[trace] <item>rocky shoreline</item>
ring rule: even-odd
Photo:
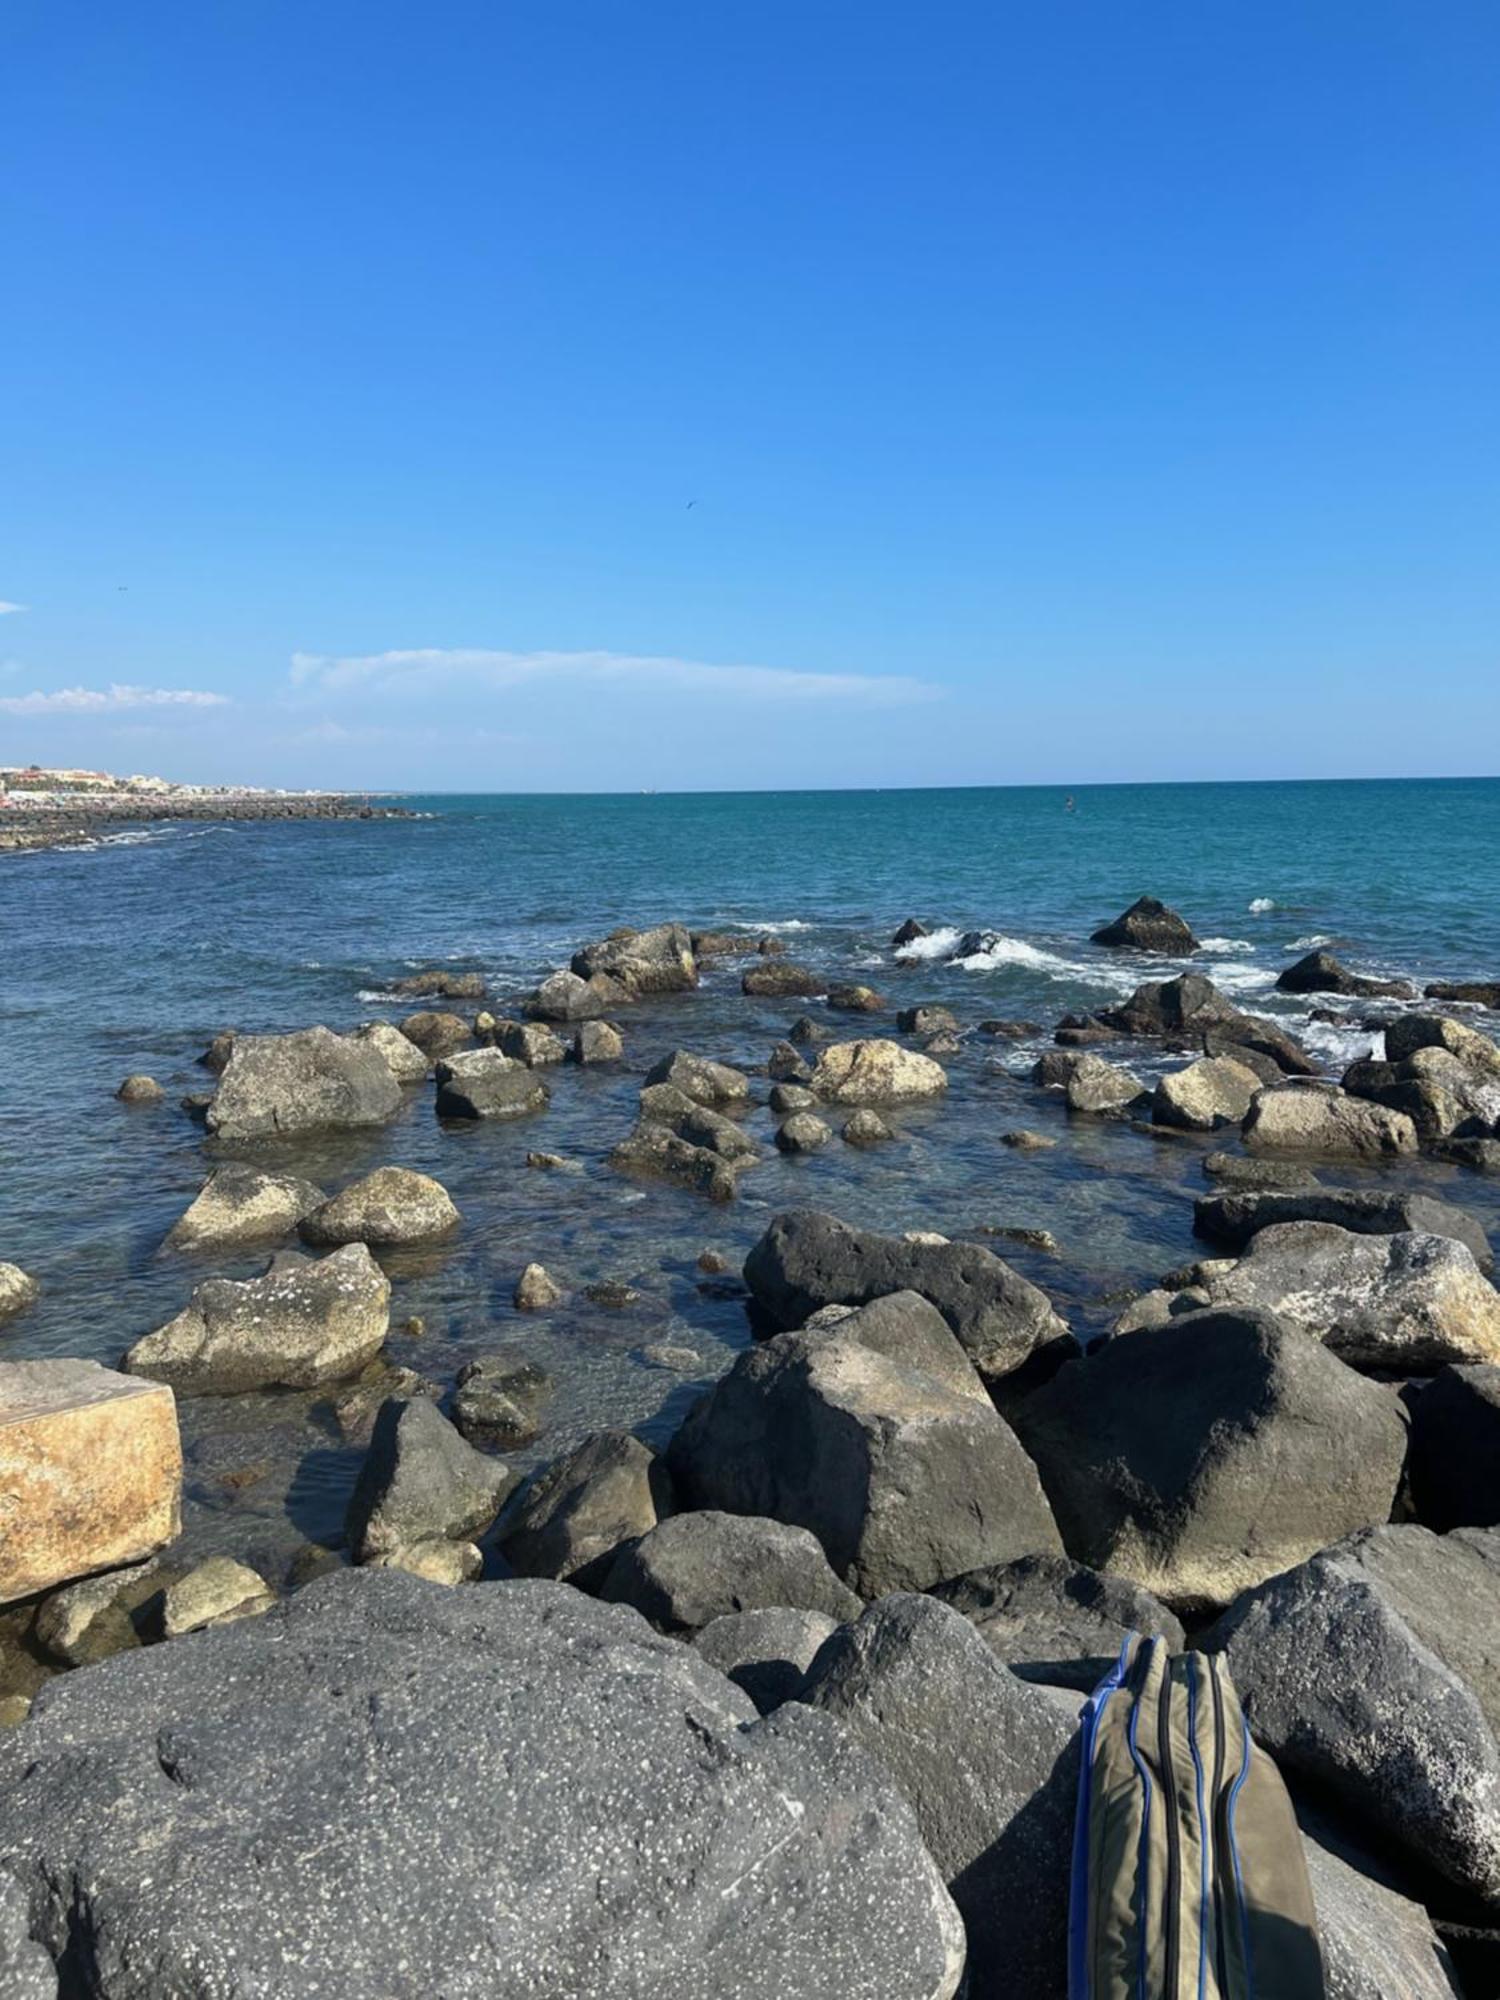
[[[1080,1698],[1135,1629],[1225,1654],[1254,1732],[1288,1778],[1302,1822],[1331,2000],[1478,2000],[1497,1989],[1500,1943],[1500,1307],[1487,1232],[1465,1207],[1401,1183],[1419,1157],[1480,1177],[1500,1170],[1500,1047],[1479,1023],[1500,992],[1378,982],[1316,950],[1282,974],[1283,989],[1361,1007],[1384,1048],[1333,1077],[1281,1022],[1246,1012],[1199,972],[1151,979],[1152,956],[1197,949],[1183,918],[1146,898],[1095,937],[1141,963],[1128,1001],[1061,1021],[1030,1079],[1040,1109],[1199,1151],[1205,1185],[1191,1218],[1203,1246],[1084,1342],[1055,1297],[982,1241],[860,1228],[808,1205],[773,1215],[737,1276],[706,1252],[701,1276],[742,1296],[754,1338],[655,1452],[626,1429],[603,1429],[522,1478],[506,1457],[545,1432],[551,1384],[520,1345],[483,1351],[446,1382],[393,1360],[403,1254],[453,1243],[467,1224],[441,1182],[368,1152],[415,1097],[455,1126],[538,1120],[595,1067],[628,1065],[634,1013],[679,1009],[685,1045],[702,967],[738,961],[744,1002],[791,1015],[757,1072],[684,1045],[642,1071],[634,1127],[614,1135],[610,1171],[731,1204],[768,1159],[750,1116],[768,1110],[781,1155],[888,1146],[913,1110],[943,1105],[964,1045],[1027,1028],[820,977],[768,939],[661,925],[588,943],[504,1018],[475,974],[437,966],[403,982],[415,1012],[343,1031],[219,1035],[201,1059],[216,1082],[185,1107],[203,1126],[210,1171],[168,1246],[273,1253],[259,1278],[210,1277],[110,1370],[85,1361],[0,1363],[0,1602],[19,1649],[1,1660],[0,1992],[127,1999],[183,1991],[405,1995],[863,1995],[884,2000],[1061,2000]],[[230,1557],[181,1558],[178,1399],[278,1390],[327,1396],[344,1435],[368,1440],[341,1547],[310,1546],[285,1587]],[[360,1150],[335,1189],[287,1171],[277,1149],[305,1134]],[[23,1244],[0,1244],[0,1325],[32,1304]],[[517,1309],[547,1315],[568,1278],[534,1261],[516,1282]],[[134,1075],[121,1097],[171,1117],[159,1085]],[[1041,1156],[1058,1139],[1018,1126],[993,1140]],[[893,965],[926,934],[909,918],[892,939]]]
[[[11,804],[0,816],[0,856],[95,844],[124,827],[173,822],[247,822],[396,819],[412,817],[407,809],[354,794],[288,794],[230,792],[179,797],[115,797],[83,793],[67,800],[38,804]]]

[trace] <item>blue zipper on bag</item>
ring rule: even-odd
[[[1089,1893],[1089,1827],[1091,1807],[1093,1757],[1100,1719],[1110,1698],[1119,1691],[1128,1673],[1135,1634],[1124,1640],[1118,1661],[1096,1687],[1081,1711],[1081,1758],[1070,1882],[1068,2000],[1092,2000],[1088,1945]]]
[[[1227,1805],[1226,1819],[1235,1880],[1248,1993],[1254,2000],[1255,1982],[1242,1871],[1235,1827],[1235,1814],[1240,1792],[1249,1773],[1253,1745],[1247,1720],[1242,1715],[1242,1767],[1231,1788]]]

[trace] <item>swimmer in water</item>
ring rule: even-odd
[[[1065,810],[1071,812],[1076,810],[1075,798],[1069,794],[1065,802]]]

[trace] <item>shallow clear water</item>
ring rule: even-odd
[[[1087,934],[1144,891],[1178,906],[1209,946],[1197,962],[1243,1005],[1282,1015],[1336,1068],[1374,1044],[1353,1001],[1347,1028],[1307,1023],[1307,1007],[1271,991],[1277,969],[1321,939],[1359,968],[1429,977],[1500,977],[1500,781],[1140,787],[1046,790],[412,800],[413,821],[167,827],[119,835],[102,847],[0,861],[0,1252],[43,1280],[43,1299],[0,1330],[0,1356],[77,1353],[108,1360],[178,1310],[205,1274],[254,1275],[266,1259],[168,1256],[158,1246],[203,1179],[212,1150],[175,1100],[212,1082],[194,1060],[213,1033],[400,1017],[387,983],[419,964],[448,961],[485,970],[497,1013],[584,940],[618,925],[678,918],[694,926],[780,932],[797,959],[880,987],[894,1006],[941,1000],[971,1024],[992,1015],[1038,1020],[1110,1001],[1159,968],[1088,945]],[[447,1383],[463,1359],[499,1343],[522,1345],[557,1377],[549,1429],[523,1463],[611,1422],[660,1438],[749,1336],[741,1300],[694,1270],[704,1247],[738,1260],[778,1207],[811,1203],[886,1228],[1047,1227],[1061,1242],[1059,1259],[997,1244],[1087,1334],[1105,1325],[1117,1301],[1188,1258],[1203,1144],[1074,1121],[1025,1080],[1037,1046],[966,1038],[941,1107],[900,1114],[898,1143],[863,1153],[837,1143],[806,1161],[778,1157],[763,1108],[748,1120],[768,1151],[732,1206],[620,1177],[604,1158],[631,1124],[642,1072],[676,1045],[753,1068],[802,1006],[741,998],[738,963],[712,965],[700,991],[623,1012],[628,1057],[619,1071],[553,1070],[551,1108],[517,1124],[439,1127],[427,1086],[385,1131],[259,1154],[334,1187],[387,1160],[437,1174],[466,1218],[451,1248],[392,1260],[393,1325],[420,1314],[426,1334],[392,1339],[393,1357]],[[280,1395],[184,1401],[193,1543],[235,1549],[275,1572],[302,1539],[336,1536],[360,1452],[341,1445],[312,1397]],[[930,926],[996,930],[1001,942],[968,965],[893,959],[890,933],[913,913]],[[1425,1162],[1399,1171],[1496,1221],[1500,1188]],[[536,1258],[571,1288],[557,1312],[521,1316],[509,1304],[516,1274]],[[163,1107],[127,1110],[111,1094],[131,1070],[152,1072],[169,1091]],[[641,1345],[659,1340],[697,1349],[701,1372],[677,1376],[644,1363]],[[626,1279],[643,1297],[623,1312],[588,1305],[579,1288],[598,1278]],[[1060,1139],[1055,1151],[1017,1155],[997,1135],[1025,1123]],[[566,1155],[569,1172],[527,1170],[533,1147]],[[833,1015],[838,1034],[872,1025]]]

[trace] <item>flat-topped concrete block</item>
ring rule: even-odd
[[[0,1363],[0,1605],[84,1575],[141,1560],[174,1539],[180,1529],[182,1457],[173,1391],[165,1385],[126,1376],[88,1360],[64,1359]]]

